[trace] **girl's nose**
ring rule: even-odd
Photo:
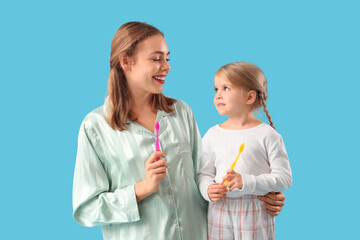
[[[215,96],[216,99],[222,99],[222,96],[219,91],[218,91]]]

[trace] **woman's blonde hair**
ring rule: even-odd
[[[225,76],[230,82],[236,86],[243,88],[247,90],[254,90],[256,93],[256,99],[254,103],[254,110],[262,106],[271,126],[275,129],[275,128],[266,105],[267,95],[267,82],[263,72],[260,68],[255,65],[251,63],[245,62],[235,62],[222,66],[215,74],[220,74]]]
[[[129,22],[122,25],[117,31],[112,39],[110,61],[110,72],[108,80],[108,88],[109,106],[107,119],[110,126],[115,130],[123,130],[127,128],[125,124],[126,120],[136,121],[136,115],[130,111],[132,105],[129,91],[127,81],[120,63],[120,58],[125,55],[131,57],[135,54],[138,44],[147,38],[159,34],[163,36],[165,35],[158,29],[148,24],[140,22]],[[172,106],[177,100],[167,97],[161,93],[159,94],[154,94],[151,98],[150,103],[154,110],[163,110],[168,113],[174,112]]]

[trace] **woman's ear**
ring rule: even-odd
[[[131,70],[131,57],[128,57],[130,56],[124,54],[124,55],[119,56],[119,58],[120,64],[122,68],[124,71],[128,71]]]
[[[248,93],[247,97],[246,104],[250,104],[249,105],[254,103],[256,100],[257,95],[255,90],[250,90]]]

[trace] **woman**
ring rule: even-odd
[[[83,121],[79,134],[78,150],[74,178],[73,197],[74,217],[76,221],[85,226],[100,225],[104,239],[207,239],[206,218],[206,206],[200,195],[195,180],[200,154],[201,138],[192,111],[184,102],[167,97],[162,94],[165,78],[171,68],[168,62],[169,51],[163,34],[153,26],[138,22],[130,22],[120,26],[113,39],[111,48],[110,65],[111,69],[108,84],[108,95],[103,106],[89,113]],[[284,194],[269,194],[266,200],[273,205],[266,206],[277,216],[282,207]],[[157,119],[160,125],[159,136],[161,151],[155,151],[155,143],[154,124]]]

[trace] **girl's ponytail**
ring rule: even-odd
[[[261,92],[258,92],[258,94],[261,106],[263,107],[263,111],[264,111],[269,121],[271,127],[275,130],[276,130],[275,126],[274,125],[271,117],[267,108],[266,102],[267,96],[265,92],[265,94]]]

